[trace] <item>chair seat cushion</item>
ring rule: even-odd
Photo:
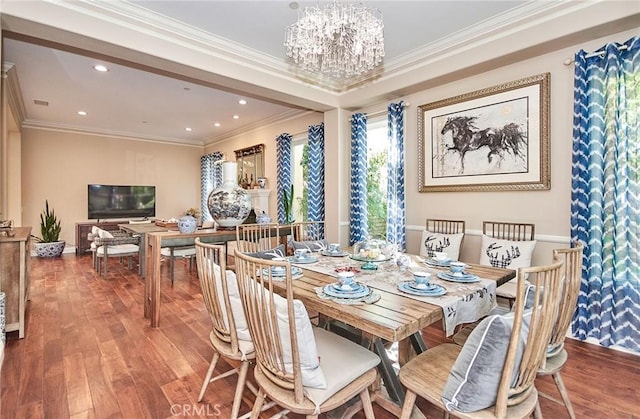
[[[173,256],[176,257],[191,257],[196,255],[195,247],[191,247],[189,248],[175,248],[173,252]],[[161,248],[161,255],[166,257],[170,257],[171,255],[171,249],[169,248]]]
[[[107,251],[108,255],[116,256],[122,254],[133,254],[139,252],[139,246],[132,244],[123,244],[119,245],[108,246]],[[104,246],[100,246],[96,251],[98,255],[104,255]]]
[[[423,229],[420,247],[420,255],[425,256],[434,257],[436,252],[446,252],[448,256],[451,260],[458,260],[460,247],[465,233],[448,234],[438,233]]]
[[[380,359],[377,355],[365,348],[347,339],[326,330],[314,327],[313,331],[321,367],[327,383],[326,389],[309,388],[305,387],[305,395],[318,406],[327,400],[341,389],[379,364]]]
[[[290,244],[294,250],[299,249],[306,249],[312,252],[317,252],[327,250],[329,245],[328,240],[324,239],[320,240],[298,241],[291,241]]]
[[[494,315],[486,317],[470,334],[452,368],[442,393],[442,399],[447,410],[451,411],[472,412],[487,408],[495,404],[509,345],[514,319],[514,313],[510,312],[504,315]],[[531,315],[530,311],[524,315],[520,334],[519,349],[514,367],[518,368],[528,333],[528,326]]]

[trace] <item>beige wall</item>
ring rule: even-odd
[[[126,185],[156,185],[156,215],[159,219],[180,216],[189,207],[199,207],[200,197],[200,165],[201,147],[168,144],[146,141],[34,129],[24,129],[22,135],[22,199],[23,225],[33,226],[35,234],[39,234],[39,216],[47,199],[62,222],[61,238],[71,245],[75,245],[75,222],[87,220],[87,185],[91,183]]]

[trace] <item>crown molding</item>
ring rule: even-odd
[[[3,77],[7,91],[7,100],[15,121],[17,121],[19,127],[20,126],[20,122],[24,120],[26,116],[26,111],[21,92],[18,76],[13,63],[4,62],[2,66]]]

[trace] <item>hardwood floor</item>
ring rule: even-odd
[[[170,285],[168,266],[163,267],[161,327],[153,330],[143,316],[143,283],[137,274],[114,261],[110,263],[108,280],[95,274],[90,256],[65,255],[58,259],[31,259],[31,295],[27,310],[26,338],[18,340],[16,331],[8,334],[4,363],[0,375],[0,418],[118,418],[229,417],[235,382],[234,375],[211,385],[202,404],[196,401],[212,352],[208,340],[210,322],[203,303],[195,270],[189,273],[184,263],[176,262],[175,286]],[[568,339],[569,360],[562,374],[579,418],[640,418],[640,357]],[[549,418],[569,417],[563,407],[542,398],[542,413]],[[443,333],[436,327],[430,327],[423,332],[428,345],[433,346],[443,341]],[[417,406],[429,417],[441,417],[441,412],[421,399]],[[546,378],[537,382],[539,390],[557,396],[553,380]],[[249,412],[254,397],[248,392],[240,413]],[[391,418],[390,414],[375,405],[376,418]],[[273,408],[260,416],[266,419],[277,413],[279,409]],[[224,361],[219,361],[218,370],[230,368]],[[361,411],[356,417],[364,417]]]

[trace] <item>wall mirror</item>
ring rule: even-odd
[[[260,144],[238,150],[235,150],[236,161],[238,164],[238,182],[243,188],[252,189],[258,187],[258,178],[264,177],[264,144]]]

